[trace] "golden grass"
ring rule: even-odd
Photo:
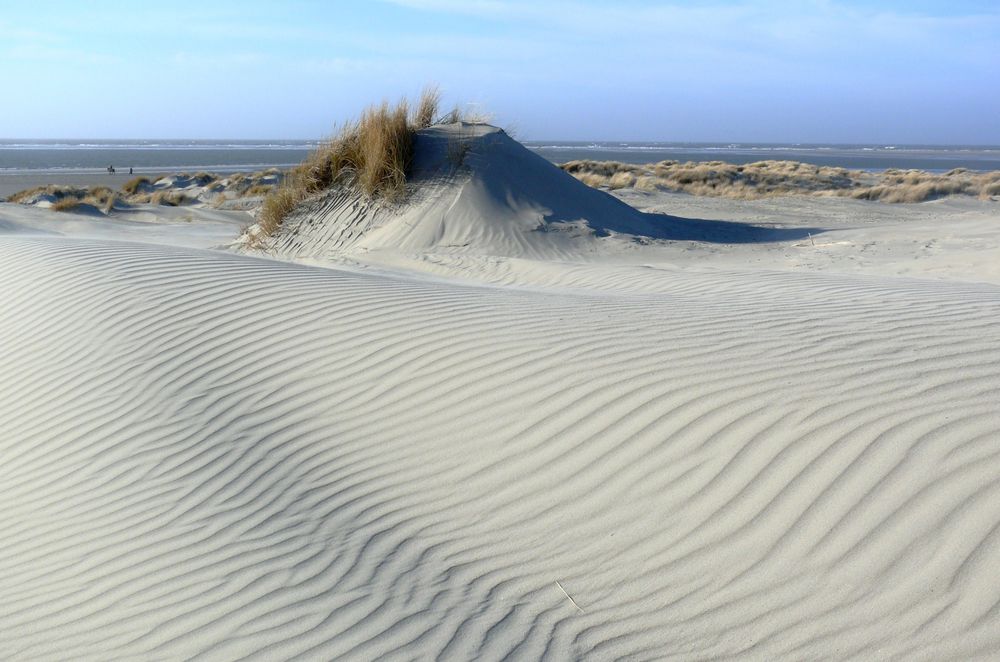
[[[462,117],[461,112],[457,105],[451,109],[442,120],[442,123],[447,124],[454,124],[460,122]]]
[[[967,195],[987,199],[1000,193],[1000,171],[981,173],[959,168],[940,175],[914,170],[888,170],[881,173],[873,173],[787,161],[764,161],[743,165],[728,164],[720,161],[683,163],[668,161],[645,165],[634,165],[611,161],[582,161],[564,163],[561,168],[589,186],[610,189],[633,188],[646,191],[661,189],[705,196],[752,199],[794,194],[839,196],[893,203],[913,203],[954,195]]]
[[[363,191],[369,195],[380,194],[388,198],[398,197],[405,189],[406,173],[410,165],[413,149],[413,133],[407,121],[407,104],[402,100],[394,109],[390,109],[388,104],[384,103],[376,109],[369,109],[363,114],[358,130],[359,139],[355,153],[358,184]]]
[[[259,226],[264,236],[271,236],[277,231],[283,221],[303,199],[305,192],[301,187],[288,186],[279,188],[275,190],[265,198],[258,219]]]
[[[262,197],[267,195],[274,189],[274,185],[268,184],[258,184],[250,187],[243,193],[243,197]]]
[[[49,186],[41,186],[23,190],[7,196],[6,201],[12,203],[23,203],[36,196],[50,193],[53,187]]]
[[[75,197],[67,196],[52,203],[50,210],[62,212],[65,211],[70,211],[77,208],[81,204],[81,200]]]
[[[153,193],[149,200],[150,204],[165,206],[179,206],[185,203],[188,198],[183,192],[159,191]]]
[[[417,129],[430,127],[434,122],[437,115],[441,96],[439,88],[434,85],[428,85],[422,91],[414,117],[413,124]]]
[[[426,88],[411,123],[408,102],[404,99],[393,106],[386,102],[367,108],[358,120],[345,124],[334,138],[324,143],[307,157],[304,162],[290,172],[281,185],[270,192],[264,203],[257,221],[266,235],[273,234],[296,205],[308,197],[336,185],[351,186],[370,198],[394,200],[404,196],[407,175],[412,159],[415,132],[437,112],[438,94],[436,88]]]
[[[108,187],[97,187],[91,188],[54,185],[46,185],[18,192],[8,197],[6,201],[16,203],[31,203],[44,196],[52,199],[50,209],[57,211],[72,211],[83,205],[89,205],[99,209],[106,214],[110,212],[119,199],[117,194]]]
[[[117,193],[106,186],[80,187],[61,185],[46,185],[20,191],[7,197],[7,202],[26,204],[36,204],[44,200],[50,200],[50,207],[64,211],[74,209],[81,205],[91,205],[109,214],[117,203],[175,206],[206,199],[212,194],[212,204],[217,206],[224,203],[227,197],[263,197],[274,189],[274,181],[282,176],[281,170],[271,168],[264,171],[237,174],[223,180],[210,173],[177,174],[175,187],[167,186],[162,181],[160,189],[147,177],[139,176],[127,181]],[[206,187],[196,198],[184,192],[183,187],[193,185]]]
[[[139,176],[130,180],[121,186],[121,191],[128,195],[133,195],[140,192],[140,190],[151,185],[149,177]]]

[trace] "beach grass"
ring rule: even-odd
[[[392,106],[386,101],[363,110],[360,118],[343,125],[335,137],[325,142],[289,173],[282,185],[272,190],[265,199],[257,220],[264,235],[274,234],[297,204],[309,197],[337,185],[350,186],[370,199],[399,200],[405,194],[407,175],[412,161],[414,138],[417,131],[431,125],[438,111],[440,93],[436,87],[430,86],[424,90],[412,116],[408,100],[402,99]]]

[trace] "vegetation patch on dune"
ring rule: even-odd
[[[138,176],[125,182],[117,192],[106,186],[85,187],[57,185],[40,186],[15,193],[7,197],[6,202],[47,207],[57,211],[74,211],[88,205],[108,214],[117,206],[140,205],[147,204],[173,206],[185,204],[211,204],[215,206],[229,205],[245,209],[249,206],[256,206],[285,176],[277,167],[251,173],[239,173],[223,177],[214,173],[200,172],[195,174],[181,173],[156,177]]]
[[[107,187],[80,187],[53,185],[47,185],[18,192],[8,197],[6,202],[26,204],[35,204],[46,203],[53,211],[72,211],[84,205],[88,205],[108,214],[114,206],[120,199],[117,193]]]
[[[412,161],[414,138],[417,130],[431,126],[437,114],[440,97],[437,88],[427,87],[411,115],[409,102],[403,99],[393,106],[386,102],[367,108],[359,119],[344,124],[334,137],[321,145],[287,175],[282,185],[269,193],[265,199],[258,220],[260,230],[266,237],[274,234],[288,215],[300,202],[317,193],[338,185],[349,186],[369,197],[390,200],[399,199],[404,194],[407,176]]]
[[[612,189],[632,188],[649,191],[662,190],[740,199],[757,199],[779,195],[800,194],[837,196],[894,203],[919,202],[951,195],[967,195],[987,199],[1000,193],[1000,171],[984,172],[956,169],[943,174],[936,174],[918,170],[904,170],[892,169],[877,173],[789,161],[764,161],[743,165],[737,165],[719,161],[691,162],[664,161],[643,166],[612,161],[576,160],[561,164],[562,169],[592,187]]]

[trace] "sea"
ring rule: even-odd
[[[668,160],[681,161],[720,161],[739,165],[767,160],[787,160],[819,165],[871,171],[882,171],[888,169],[915,169],[933,172],[944,172],[957,168],[981,171],[1000,170],[1000,146],[945,145],[789,144],[763,143],[617,142],[564,142],[528,141],[526,145],[549,160],[558,163],[584,159],[617,161],[636,164],[652,163]]]
[[[136,174],[202,170],[222,173],[259,170],[270,167],[286,168],[299,163],[319,142],[292,140],[7,140],[0,140],[0,175],[78,175],[103,173],[112,165],[120,175],[131,167]],[[741,164],[764,160],[794,160],[813,164],[876,171],[892,168],[943,172],[956,168],[985,171],[1000,170],[1000,146],[946,145],[879,145],[659,142],[605,142],[525,141],[525,146],[556,164],[578,159],[611,160],[633,163],[650,163],[665,160],[688,161],[720,161]]]

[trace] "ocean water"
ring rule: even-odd
[[[756,144],[680,143],[564,142],[530,141],[525,144],[542,156],[557,163],[580,159],[611,160],[638,164],[659,162],[664,160],[689,161],[722,161],[739,165],[766,160],[788,160],[820,165],[872,171],[879,171],[892,168],[943,172],[956,168],[987,171],[1000,170],[1000,146],[975,146],[955,145],[947,146],[913,145]]]
[[[0,140],[0,174],[91,174],[104,173],[109,165],[113,165],[119,174],[133,168],[136,173],[158,173],[202,170],[224,172],[250,171],[273,167],[289,167],[300,162],[317,143],[313,141],[261,140],[9,140]]]
[[[101,174],[112,164],[120,174],[132,167],[136,173],[153,173],[206,170],[220,172],[250,171],[273,167],[289,167],[300,162],[317,143],[312,141],[268,140],[11,140],[0,140],[0,175],[17,175]],[[1000,170],[1000,146],[854,145],[822,145],[675,143],[526,141],[526,146],[545,158],[557,163],[578,159],[611,160],[634,163],[649,163],[663,160],[694,161],[716,160],[739,164],[765,160],[792,160],[815,164],[876,171],[889,168],[916,169],[941,172],[956,168],[976,170]]]

